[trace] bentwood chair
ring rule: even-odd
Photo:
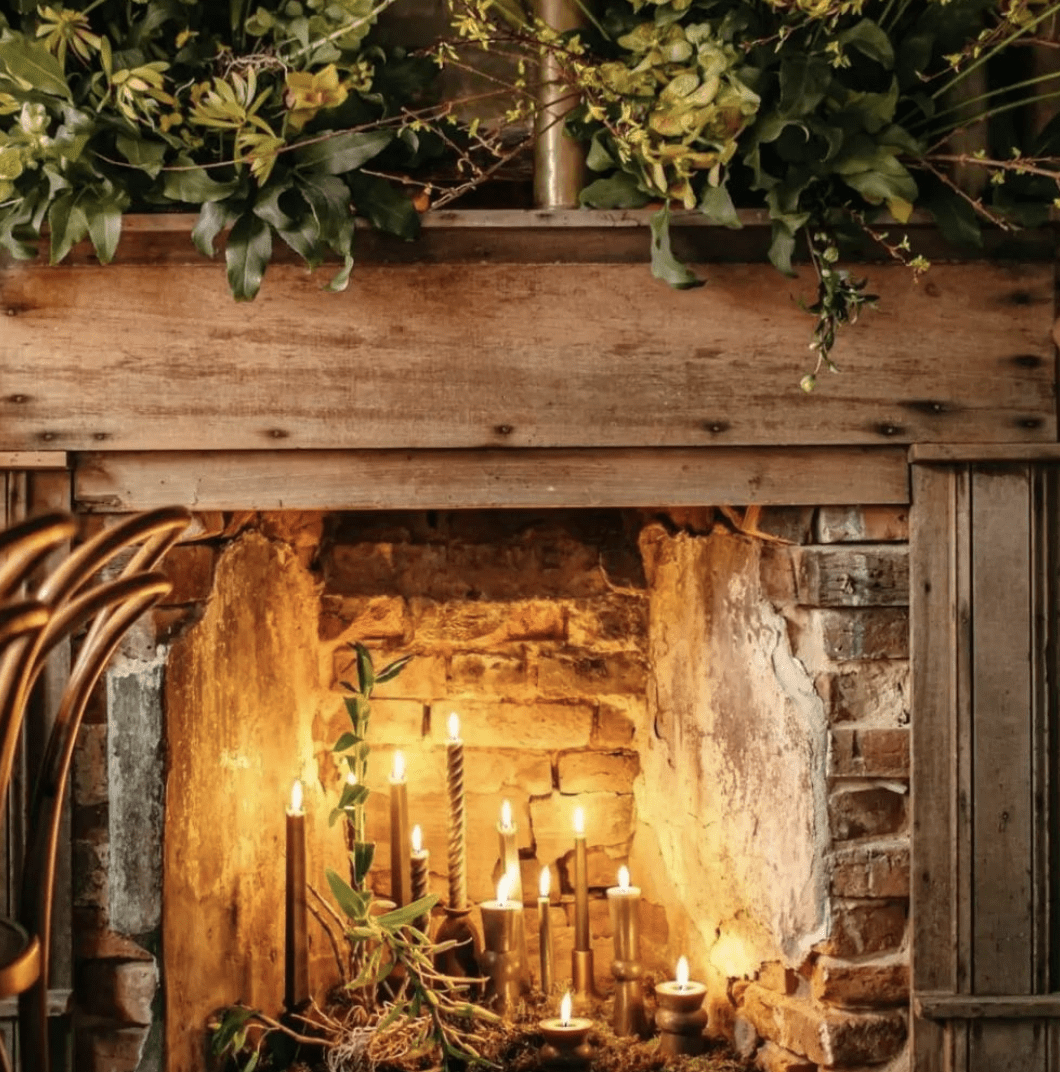
[[[69,519],[52,516],[50,525],[30,521],[0,536],[0,599],[0,609],[22,624],[5,644],[0,622],[0,808],[6,795],[29,696],[51,652],[61,642],[83,631],[35,779],[31,771],[31,801],[17,919],[0,922],[0,946],[10,930],[12,948],[24,939],[24,947],[10,953],[0,948],[0,997],[19,995],[19,1036],[24,1072],[50,1072],[47,1014],[47,988],[51,941],[51,918],[61,811],[76,739],[88,699],[105,666],[131,624],[171,588],[168,581],[153,569],[187,526],[190,515],[181,508],[169,508],[127,518],[76,548],[38,586],[31,601],[11,602],[27,576],[75,530]],[[0,1046],[0,1067],[8,1069],[7,1057]]]

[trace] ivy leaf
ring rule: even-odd
[[[597,132],[593,135],[586,158],[586,165],[589,170],[598,172],[610,170],[616,166],[616,162],[601,141],[601,133]]]
[[[640,187],[638,181],[634,176],[624,172],[618,172],[611,176],[595,180],[582,189],[579,200],[582,206],[603,209],[630,209],[644,207],[651,199]]]
[[[268,225],[251,212],[246,212],[238,219],[233,227],[226,246],[226,261],[229,286],[236,301],[248,301],[254,298],[260,288],[272,249],[271,231]]]
[[[193,167],[186,170],[174,170],[166,172],[163,188],[163,196],[170,200],[194,204],[223,200],[236,190],[239,184],[237,179],[221,182],[212,179],[203,168]],[[181,162],[181,168],[186,167],[186,163]],[[180,160],[186,161],[187,157]]]
[[[332,751],[336,753],[344,752],[359,742],[360,738],[351,732],[347,731],[341,735],[334,745]]]
[[[791,259],[795,249],[795,232],[782,220],[774,220],[772,226],[772,239],[768,254],[769,260],[779,271],[789,276],[797,275],[792,266]]]
[[[895,60],[894,50],[890,39],[884,30],[872,20],[866,18],[839,34],[837,39],[842,47],[855,49],[889,70],[893,68]]]
[[[732,229],[740,229],[742,225],[737,214],[727,187],[723,184],[716,187],[708,185],[704,191],[699,203],[699,211],[714,223]]]
[[[416,239],[420,230],[420,217],[407,194],[386,180],[375,176],[352,174],[348,179],[358,214],[366,218],[375,228],[408,240]]]
[[[86,236],[88,229],[88,221],[83,210],[77,203],[77,196],[71,191],[64,191],[51,205],[47,214],[51,234],[50,251],[50,263],[56,264],[63,260],[73,246]]]
[[[84,210],[87,221],[88,232],[97,256],[101,264],[109,264],[113,258],[120,240],[122,225],[122,203],[115,198],[106,199],[102,198],[93,199],[85,198]]]
[[[670,214],[668,204],[654,214],[649,221],[652,236],[651,247],[651,268],[653,276],[663,280],[676,289],[686,289],[702,286],[703,282],[686,266],[680,263],[672,254],[669,229]]]
[[[320,140],[316,140],[294,152],[297,166],[302,169],[333,175],[338,175],[355,170],[380,153],[394,139],[391,131],[370,131],[335,134],[326,131],[317,136]]]
[[[63,70],[58,61],[44,45],[22,39],[13,39],[0,44],[0,62],[16,82],[25,87],[52,95],[70,99],[71,95]]]
[[[192,240],[199,252],[204,256],[212,258],[215,254],[214,241],[223,228],[232,223],[239,215],[238,211],[225,201],[206,201],[202,206],[197,220],[191,233]]]
[[[167,147],[161,143],[148,141],[123,134],[119,134],[116,139],[117,148],[129,162],[153,178],[157,176],[162,168]]]
[[[781,64],[779,78],[781,93],[779,109],[784,117],[805,116],[812,112],[823,99],[832,81],[832,70],[827,61],[820,57],[796,53],[785,59]]]

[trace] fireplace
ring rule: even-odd
[[[199,515],[190,537],[167,560],[175,591],[112,667],[95,720],[84,732],[75,774],[75,892],[85,1013],[78,1068],[189,1071],[202,1067],[205,1019],[236,998],[275,1012],[283,990],[283,800],[292,776],[307,784],[312,882],[324,890],[323,868],[342,866],[343,840],[326,822],[342,778],[330,747],[345,727],[341,680],[351,675],[349,642],[358,639],[384,658],[413,652],[412,664],[373,699],[368,836],[378,844],[373,886],[389,892],[386,776],[395,747],[407,757],[411,820],[423,826],[434,892],[446,895],[444,726],[450,711],[460,714],[467,753],[469,897],[490,898],[499,868],[496,824],[502,799],[514,807],[527,904],[533,905],[541,866],[550,868],[558,975],[568,975],[572,943],[572,811],[585,808],[589,846],[590,924],[599,989],[610,989],[611,937],[604,891],[625,863],[641,888],[644,966],[661,981],[683,953],[708,987],[712,1027],[766,1067],[860,1068],[902,1055],[908,990],[908,584],[906,507],[730,509],[219,513]],[[336,973],[324,931],[311,930],[313,988],[320,994]]]

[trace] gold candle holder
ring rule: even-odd
[[[689,981],[687,959],[682,956],[678,962],[675,980],[657,984],[655,991],[658,1007],[654,1021],[660,1032],[659,1052],[674,1055],[687,1055],[694,1056],[702,1053],[704,1048],[703,1032],[708,1020],[707,1012],[702,1008],[707,988],[701,983]]]
[[[539,884],[538,911],[539,915],[539,938],[540,984],[541,991],[546,995],[550,992],[553,982],[553,948],[550,913],[550,873],[547,866],[541,869]]]
[[[397,751],[394,755],[393,769],[389,778],[390,796],[391,897],[397,906],[401,907],[411,902],[411,872],[408,851],[409,840],[407,787],[403,752]]]
[[[593,1021],[583,1018],[571,1018],[572,996],[568,991],[562,1000],[560,1018],[540,1021],[539,1028],[546,1041],[540,1052],[544,1063],[550,1067],[560,1069],[581,1069],[587,1067],[593,1056],[592,1049],[588,1042],[588,1037]]]
[[[310,998],[308,958],[305,823],[302,784],[296,779],[292,788],[290,807],[286,811],[286,885],[285,908],[285,1007],[289,1010],[298,1010],[308,1004]]]
[[[574,881],[575,903],[575,936],[571,972],[575,1000],[583,1007],[596,997],[593,957],[590,938],[588,907],[587,844],[584,821],[584,811],[580,806],[574,810],[575,856]]]
[[[639,911],[640,889],[629,885],[629,870],[623,866],[619,871],[618,885],[607,890],[613,935],[614,951],[612,973],[616,981],[613,1020],[613,1030],[617,1036],[642,1035],[646,1032],[642,981],[643,971],[639,954]]]
[[[499,880],[496,900],[484,902],[481,906],[485,948],[481,960],[483,971],[488,978],[486,997],[502,1013],[516,1006],[522,995],[522,983],[523,967],[519,942],[519,930],[523,913],[522,905],[510,900],[510,877],[506,874]]]

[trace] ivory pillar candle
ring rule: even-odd
[[[411,880],[411,899],[415,901],[427,896],[429,891],[429,851],[422,846],[422,832],[420,826],[416,824],[413,828],[411,837],[412,849],[410,860]],[[426,933],[429,918],[425,915],[417,919],[417,926]]]
[[[521,959],[519,936],[523,913],[522,905],[510,899],[511,877],[505,873],[498,883],[496,900],[483,902],[480,907],[482,916],[485,950],[482,956],[482,969],[489,979],[486,997],[488,1001],[492,1000],[498,1010],[502,1012],[514,1007],[521,998],[523,966]]]
[[[639,954],[639,912],[640,888],[630,886],[628,869],[624,867],[619,869],[618,885],[607,890],[614,945],[614,959],[612,965],[612,973],[616,981],[613,1027],[615,1034],[620,1036],[642,1034],[645,1028],[642,979],[643,971]]]
[[[390,790],[391,890],[391,898],[398,908],[411,902],[411,871],[408,851],[409,839],[407,786],[403,753],[398,751],[394,753],[393,769],[389,778]]]
[[[292,787],[290,807],[286,810],[286,879],[285,902],[285,1007],[290,1010],[299,1009],[308,1002],[310,997],[308,960],[305,825],[301,782],[296,780]]]
[[[659,1052],[676,1055],[696,1055],[702,1053],[704,1048],[703,1031],[709,1018],[702,1006],[707,988],[701,983],[689,981],[688,961],[682,955],[677,966],[675,980],[657,984],[655,992],[658,1004],[655,1021],[660,1033]]]
[[[545,995],[551,991],[553,979],[553,950],[550,911],[550,873],[548,867],[543,867],[540,874],[538,903],[539,925],[540,988]]]
[[[448,843],[449,899],[449,909],[461,911],[467,908],[466,859],[466,820],[464,794],[464,764],[463,743],[460,738],[460,728],[459,717],[454,713],[449,716],[447,750]]]

